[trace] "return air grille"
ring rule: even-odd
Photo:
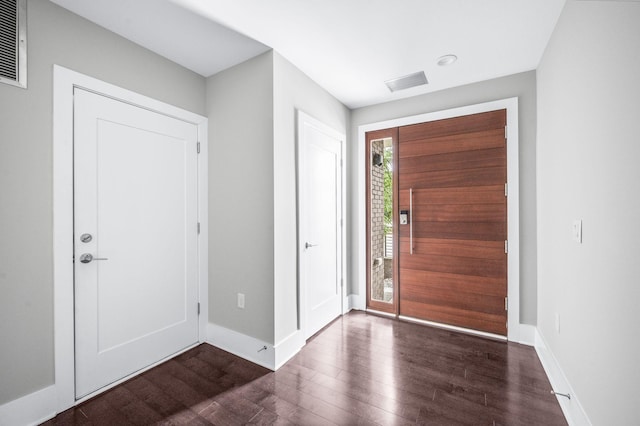
[[[0,82],[14,85],[26,88],[26,0],[0,0]]]
[[[423,70],[409,75],[385,81],[385,83],[391,92],[402,90],[421,85],[429,84]]]

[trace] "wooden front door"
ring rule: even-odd
[[[505,138],[506,110],[489,112],[399,127],[398,158],[399,212],[408,211],[409,224],[399,226],[399,315],[502,335],[507,335],[507,313],[505,309],[507,292],[507,255],[505,250],[507,235],[507,200],[505,196],[505,185],[507,177],[506,142]]]

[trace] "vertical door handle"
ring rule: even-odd
[[[413,255],[413,218],[412,220],[413,212],[413,188],[410,188],[409,212],[410,238],[410,255]]]

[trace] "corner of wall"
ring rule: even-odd
[[[570,426],[590,426],[592,424],[582,406],[556,358],[551,350],[547,345],[545,340],[539,329],[535,328],[535,350],[548,377],[553,390],[564,394],[568,394],[570,398],[558,395],[557,396],[558,401],[567,421]]]
[[[221,326],[213,323],[209,323],[207,329],[207,343],[271,370],[275,370],[275,354],[274,345],[255,338]]]

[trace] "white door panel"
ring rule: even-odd
[[[308,176],[309,182],[308,213],[307,220],[309,220],[308,239],[315,247],[309,248],[307,253],[309,270],[309,276],[325,285],[310,285],[308,295],[313,311],[340,293],[336,286],[337,258],[337,218],[336,181],[338,170],[336,169],[339,159],[336,153],[332,151],[330,146],[326,148],[319,146],[318,141],[310,141],[308,147]]]
[[[342,172],[341,168],[342,138],[334,132],[312,124],[309,117],[302,117],[300,124],[299,144],[300,218],[300,243],[301,293],[303,297],[303,324],[305,339],[311,336],[341,314],[342,310],[342,289],[341,285],[342,269],[342,236],[340,220],[342,213]]]
[[[74,98],[74,213],[76,365],[76,398],[81,397],[166,357],[198,341],[197,302],[197,127],[192,124],[76,88]],[[80,255],[90,253],[95,259],[88,263],[80,263]],[[81,234],[92,234],[91,242],[81,242]]]

